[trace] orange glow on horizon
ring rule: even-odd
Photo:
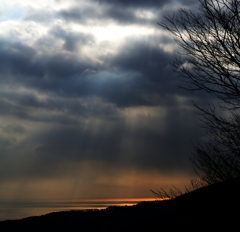
[[[154,197],[155,198],[103,198],[85,199],[81,199],[63,200],[57,202],[61,202],[78,203],[99,203],[97,202],[106,203],[122,203],[120,202],[127,203],[137,203],[141,202],[156,201],[167,200],[163,198],[162,199]],[[51,200],[51,202],[55,202],[53,201]]]

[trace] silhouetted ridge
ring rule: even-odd
[[[177,229],[182,229],[185,231],[194,231],[210,229],[222,229],[224,225],[228,230],[238,225],[238,211],[240,204],[239,195],[240,197],[240,178],[236,178],[228,181],[207,186],[179,196],[171,200],[148,202],[141,202],[134,206],[111,206],[104,210],[95,210],[73,211],[60,212],[52,213],[37,217],[31,217],[19,220],[12,220],[0,222],[0,230],[3,231],[15,229],[19,230],[22,229],[29,231],[36,228],[44,230],[47,228],[52,228],[62,230],[64,229],[69,230],[77,229],[80,231],[147,231],[160,231],[164,229],[171,231]]]

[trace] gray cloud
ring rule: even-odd
[[[192,99],[204,105],[213,99],[201,92],[195,95],[178,88],[181,79],[173,71],[170,62],[174,57],[174,41],[156,24],[162,18],[162,12],[167,12],[177,4],[184,6],[193,6],[196,1],[109,1],[89,1],[81,6],[76,0],[63,7],[47,9],[43,8],[37,10],[30,7],[23,18],[18,20],[17,26],[9,23],[11,30],[5,29],[5,33],[0,35],[0,77],[1,81],[0,92],[0,180],[14,179],[49,178],[64,175],[63,173],[75,173],[66,164],[82,165],[86,162],[104,163],[108,167],[123,169],[127,167],[148,172],[155,171],[169,176],[180,173],[192,176],[193,174],[189,157],[191,153],[191,141],[200,141],[205,135],[197,123],[197,117],[191,102]],[[89,30],[95,25],[104,29],[110,24],[109,33],[113,39],[105,35],[106,31],[97,32]],[[138,14],[149,10],[153,17],[145,17]],[[12,35],[17,30],[22,32]],[[126,34],[121,37],[121,32]],[[33,9],[30,15],[29,9]]]
[[[101,2],[114,5],[128,7],[160,7],[166,4],[173,1],[162,0],[164,1],[157,1],[151,0],[147,1],[141,0],[134,0],[130,1],[124,0],[112,0],[114,1],[106,0],[101,1]],[[100,1],[95,1],[98,2]]]
[[[160,104],[157,100],[164,101],[156,95],[162,95],[161,85],[166,90],[166,85],[170,85],[167,91],[176,91],[175,83],[171,84],[172,79],[169,78],[170,70],[166,70],[173,56],[147,43],[139,41],[130,41],[124,44],[117,55],[109,55],[106,57],[101,57],[105,64],[100,66],[83,59],[77,60],[75,55],[58,54],[36,57],[37,51],[27,45],[6,43],[5,44],[2,55],[6,57],[1,65],[6,69],[10,71],[18,77],[13,80],[22,85],[32,87],[37,90],[64,94],[67,97],[72,97],[97,96],[106,100],[107,102],[115,104],[121,107],[127,106],[146,105],[155,105]],[[30,95],[16,96],[19,105],[30,107],[30,106],[41,107],[46,103],[41,102],[32,94]],[[84,44],[90,42],[92,37],[83,35],[78,42]],[[54,35],[62,38],[66,37],[65,32],[58,29],[56,32],[54,29]],[[89,67],[100,71],[92,72],[81,75]],[[117,68],[119,73],[123,72],[125,74],[111,74],[113,68]],[[11,48],[14,52],[11,51],[6,54],[7,47]],[[48,102],[48,108],[56,108]],[[109,73],[105,71],[110,67]],[[161,77],[159,79],[159,73],[161,73]],[[11,95],[11,100],[14,96],[15,95]],[[67,46],[65,41],[64,47]],[[8,78],[5,82],[8,83]]]
[[[1,128],[5,133],[14,133],[21,134],[25,132],[26,131],[24,126],[16,124],[9,124]]]
[[[77,8],[73,8],[65,10],[58,12],[58,16],[63,19],[67,21],[72,21],[80,23],[91,24],[95,24],[93,23],[99,24],[99,22],[107,23],[111,21],[114,21],[121,25],[145,24],[156,24],[157,20],[157,18],[153,19],[149,19],[141,17],[139,17],[133,9],[124,7],[120,8],[115,6],[111,4],[105,8],[99,10],[95,8],[84,9],[84,11],[81,7]],[[91,14],[91,18],[87,17]]]
[[[169,6],[168,8],[175,4],[180,3],[182,4],[182,7],[190,7],[196,5],[197,1],[191,1],[187,0],[177,1],[171,0],[173,1],[130,1],[122,0],[110,1],[106,0],[102,1],[94,1],[95,5],[89,6],[84,8],[78,5],[72,8],[62,10],[57,13],[58,16],[63,19],[69,21],[73,21],[86,24],[90,23],[91,24],[98,23],[102,21],[106,23],[111,20],[113,20],[120,24],[126,25],[127,24],[133,25],[134,24],[139,24],[141,25],[148,24],[148,26],[153,25],[157,23],[159,19],[163,20],[162,19],[161,11],[164,6]],[[143,12],[145,10],[150,10],[155,13],[155,18],[148,18],[137,14],[137,11]],[[168,14],[170,10],[164,10],[164,14]]]
[[[45,173],[55,173],[54,168],[62,163],[90,161],[104,162],[111,166],[133,167],[144,170],[160,170],[167,175],[179,172],[183,169],[187,173],[192,173],[191,164],[189,160],[191,145],[189,141],[197,141],[199,137],[205,134],[200,130],[196,124],[197,120],[194,118],[193,111],[172,108],[161,120],[157,117],[150,116],[137,119],[137,125],[133,126],[126,124],[123,118],[116,119],[108,121],[102,118],[100,124],[97,129],[94,129],[94,120],[88,126],[83,122],[77,126],[55,126],[37,133],[21,143],[16,144],[16,149],[22,148],[26,146],[26,142],[35,146],[34,153],[31,154],[35,160],[27,170],[31,169],[31,174],[40,177]],[[21,175],[21,169],[17,168],[14,172],[17,176],[25,175],[25,171]],[[9,140],[8,147],[12,146]],[[164,125],[164,130],[161,129],[163,123]],[[43,169],[41,172],[39,166]]]

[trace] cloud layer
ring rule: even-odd
[[[176,45],[170,36],[158,26],[157,22],[163,19],[163,15],[180,7],[194,7],[197,1],[128,1],[123,0],[115,1],[41,1],[40,5],[33,1],[10,1],[3,1],[0,13],[1,32],[0,38],[0,182],[6,185],[15,181],[23,182],[52,179],[60,181],[67,176],[82,186],[87,182],[89,191],[80,193],[79,197],[88,197],[91,187],[103,175],[106,180],[106,176],[118,176],[123,183],[123,176],[134,170],[135,179],[154,173],[150,188],[154,188],[156,183],[155,178],[163,178],[181,176],[190,177],[194,175],[189,160],[191,149],[191,141],[198,141],[204,137],[203,131],[198,127],[196,114],[191,102],[194,97],[196,101],[205,101],[198,96],[192,96],[178,88],[179,79],[173,71],[170,62],[174,57]],[[110,190],[103,184],[97,186],[103,192]],[[79,169],[84,170],[86,179],[82,173]],[[114,187],[114,177],[110,185]],[[97,193],[90,196],[97,197]],[[7,196],[7,191],[2,195]]]

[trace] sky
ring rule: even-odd
[[[191,179],[196,177],[189,159],[192,151],[192,142],[198,142],[205,139],[205,133],[199,126],[198,118],[192,101],[204,103],[208,100],[200,94],[195,95],[178,87],[181,83],[181,78],[173,70],[171,62],[176,55],[177,46],[170,34],[157,24],[164,20],[163,16],[172,14],[180,8],[194,9],[199,1],[185,0],[110,0],[43,0],[39,1],[27,0],[0,0],[0,184],[0,201],[47,200],[140,197],[153,197],[150,189],[155,190],[174,186],[182,187],[188,184]]]

